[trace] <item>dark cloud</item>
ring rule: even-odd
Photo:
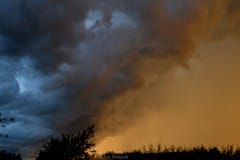
[[[14,77],[14,73],[13,70],[14,70],[11,65],[5,62],[0,62],[0,68],[1,66],[0,75],[0,85],[1,83],[0,90],[0,106],[2,106],[8,103],[17,96],[19,90],[18,85]]]
[[[23,1],[1,1],[0,15],[1,19],[0,26],[0,30],[2,42],[1,48],[2,52],[8,55],[17,57],[26,56],[33,57],[34,62],[39,69],[46,72],[55,71],[61,63],[70,61],[71,57],[74,53],[70,50],[80,43],[81,39],[83,39],[85,32],[83,21],[88,11],[92,5],[92,0],[86,2],[71,0],[66,2],[66,1],[37,1],[21,0]]]
[[[188,61],[192,56],[194,50],[199,41],[210,36],[219,39],[215,34],[222,33],[222,37],[230,36],[234,37],[239,27],[239,1],[235,0],[218,2],[214,0],[210,2],[197,0],[176,1],[172,2],[164,0],[101,1],[91,0],[86,1],[68,0],[25,0],[17,1],[1,0],[0,5],[0,103],[2,112],[7,115],[16,117],[17,122],[6,129],[15,141],[5,141],[4,144],[12,146],[28,146],[33,144],[49,134],[83,127],[93,122],[101,122],[100,127],[107,125],[106,129],[101,132],[117,132],[130,118],[134,119],[139,116],[136,112],[138,108],[128,105],[118,108],[114,105],[110,107],[106,107],[114,101],[116,97],[120,97],[128,91],[133,91],[152,83],[155,75],[161,76],[176,66],[188,67]],[[117,120],[115,110],[124,110],[125,116],[130,117],[123,120]],[[12,134],[18,129],[19,135]],[[212,10],[214,4],[218,5]],[[116,121],[110,122],[113,118]]]

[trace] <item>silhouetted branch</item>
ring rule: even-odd
[[[1,118],[2,114],[1,112],[0,114],[0,122],[1,124],[2,122],[1,127],[4,128],[6,127],[6,123],[11,122],[15,122],[15,119],[14,118],[2,117]],[[0,133],[0,137],[3,137],[8,138],[9,137],[6,133],[5,135],[1,134]]]

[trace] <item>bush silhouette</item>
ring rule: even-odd
[[[9,153],[4,150],[0,150],[0,160],[22,160],[21,155],[20,154],[10,153]]]
[[[78,132],[74,134],[66,134],[68,135],[63,134],[60,138],[56,138],[50,137],[50,141],[45,144],[44,144],[37,157],[36,160],[84,160],[88,160],[90,155],[86,152],[96,145],[89,140],[94,136],[94,125],[91,125],[86,129],[82,131]]]

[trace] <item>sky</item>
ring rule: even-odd
[[[115,151],[119,152],[140,149],[151,144],[155,146],[158,144],[165,146],[175,145],[176,146],[194,146],[199,145],[223,147],[229,145],[239,146],[240,140],[239,136],[240,132],[240,128],[238,124],[239,120],[239,105],[240,87],[239,83],[240,78],[239,73],[239,61],[240,57],[239,52],[240,48],[237,42],[230,40],[211,43],[200,47],[197,51],[200,55],[191,59],[190,64],[190,69],[177,68],[164,83],[164,88],[162,81],[155,84],[153,88],[145,89],[141,94],[137,105],[148,108],[140,118],[138,118],[135,124],[120,133],[106,137],[97,147],[98,152]]]
[[[240,140],[237,136],[240,130],[236,123],[239,119],[237,114],[239,110],[239,68],[240,6],[240,0],[147,0],[118,1],[110,0],[101,1],[95,0],[82,1],[70,0],[66,1],[62,0],[23,0],[19,1],[9,0],[1,0],[0,5],[0,110],[3,116],[16,118],[16,122],[7,124],[6,128],[1,128],[0,132],[9,135],[9,139],[1,139],[1,147],[29,156],[37,153],[43,139],[49,136],[79,130],[93,123],[97,125],[96,132],[97,151],[102,152],[109,150],[128,150],[152,143],[173,144],[177,145],[186,144],[211,144],[216,145],[239,144]]]

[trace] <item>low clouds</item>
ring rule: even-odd
[[[94,0],[82,1],[70,0],[66,1],[44,0],[40,1],[34,0],[11,1],[3,0],[0,4],[0,102],[0,109],[5,115],[16,117],[16,122],[3,130],[9,131],[10,139],[14,130],[19,131],[19,136],[12,135],[16,141],[7,141],[2,145],[13,146],[24,145],[28,146],[32,142],[37,142],[43,137],[52,133],[81,128],[93,122],[99,122],[99,134],[108,135],[132,124],[144,109],[133,104],[125,104],[119,108],[122,97],[128,98],[135,97],[138,91],[144,91],[144,87],[148,87],[165,78],[165,75],[177,66],[188,67],[188,60],[192,57],[196,46],[205,40],[222,39],[229,37],[238,38],[239,14],[240,6],[238,0],[204,1],[196,0],[176,1],[172,2],[164,0],[135,1],[137,0],[107,1],[101,2]],[[127,113],[119,116],[116,110]],[[114,121],[111,119],[119,119]]]

